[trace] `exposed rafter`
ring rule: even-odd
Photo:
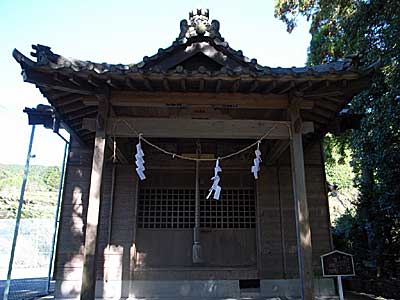
[[[134,84],[133,80],[131,78],[127,77],[126,76],[125,81],[126,85],[131,89],[133,90],[137,90],[136,86]]]
[[[45,87],[49,87],[55,90],[63,91],[77,94],[88,95],[92,95],[99,94],[103,91],[100,89],[96,89],[91,86],[80,83],[79,87],[74,84],[70,83],[70,81],[66,79],[59,82],[54,80],[51,76],[46,75],[43,73],[38,72],[27,69],[23,70],[23,75],[24,81],[36,84],[38,86]]]
[[[283,84],[282,88],[276,93],[281,94],[283,94],[288,92],[293,89],[294,89],[295,85],[295,82],[293,81],[291,81],[287,84]]]
[[[55,100],[58,106],[62,107],[65,106],[81,101],[82,101],[84,96],[75,94],[70,94],[67,96],[65,96],[61,98],[59,98]]]
[[[115,79],[111,78],[108,78],[106,82],[109,86],[115,89],[120,89],[120,87],[117,83]]]

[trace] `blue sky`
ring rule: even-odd
[[[6,0],[0,0],[0,142],[0,163],[24,164],[30,131],[26,116],[22,111],[24,107],[35,107],[38,103],[48,103],[32,84],[24,83],[20,74],[21,69],[12,57],[11,52],[15,47],[29,56],[32,44],[43,44],[51,47],[54,52],[69,57],[98,62],[119,63],[137,63],[146,55],[153,55],[160,48],[168,47],[179,34],[179,23],[181,19],[188,18],[188,12],[196,7],[210,8],[210,19],[218,19],[221,25],[220,32],[234,49],[241,49],[248,58],[257,58],[259,63],[273,67],[279,67],[304,66],[310,39],[309,26],[303,19],[292,34],[287,34],[285,25],[273,16],[273,1],[222,1],[161,0],[155,1],[104,1],[98,0],[94,1]],[[39,128],[36,135],[33,152],[36,156],[32,164],[58,165],[62,159],[63,145],[61,139],[49,130]]]

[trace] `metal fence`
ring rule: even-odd
[[[12,278],[9,295],[9,300],[30,299],[36,296],[47,294],[48,282],[48,272],[50,265],[52,241],[52,237],[54,230],[54,219],[21,219],[13,266]],[[15,219],[0,219],[0,295],[2,300],[4,291],[13,236],[15,223]],[[54,284],[50,284],[51,291]]]

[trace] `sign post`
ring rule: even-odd
[[[342,276],[355,276],[354,268],[353,255],[336,250],[331,252],[330,252],[321,256],[321,260],[323,273],[323,277],[337,277],[339,294],[339,299],[344,300],[342,281]]]

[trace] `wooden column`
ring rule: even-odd
[[[291,157],[291,163],[293,187],[295,213],[298,256],[299,272],[301,283],[301,294],[303,300],[307,300],[314,299],[313,277],[312,260],[312,254],[311,231],[310,227],[305,178],[304,157],[302,139],[302,127],[303,125],[300,114],[300,105],[301,99],[297,98],[292,98],[291,104],[289,109],[289,113],[291,128],[291,132],[292,138],[290,143]]]
[[[96,270],[97,239],[99,219],[102,176],[103,168],[106,139],[106,130],[105,132],[108,114],[108,100],[105,96],[99,107],[96,125],[96,133],[94,147],[89,198],[87,212],[84,253],[84,263],[82,277],[82,282],[80,298],[82,300],[95,300]]]

